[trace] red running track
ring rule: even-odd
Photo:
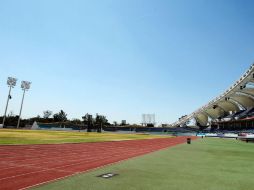
[[[44,183],[82,172],[113,163],[130,158],[145,154],[182,143],[186,142],[186,137],[178,137],[174,138],[168,138],[144,140],[138,140],[109,142],[87,143],[72,144],[28,145],[4,146],[0,146],[0,190],[10,190],[25,189],[39,184]],[[191,137],[194,139],[197,137]]]

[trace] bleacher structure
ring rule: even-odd
[[[231,86],[223,93],[192,113],[182,118],[175,122],[170,125],[172,127],[179,127],[186,126],[186,123],[193,119],[195,120],[197,126],[205,128],[206,127],[211,126],[223,129],[228,127],[229,128],[254,128],[254,64],[252,64],[250,68]]]

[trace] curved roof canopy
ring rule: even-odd
[[[206,104],[197,110],[176,122],[170,125],[173,126],[180,126],[184,124],[190,120],[194,118],[200,125],[205,126],[208,124],[209,117],[212,121],[213,120],[224,117],[232,113],[238,112],[243,109],[247,109],[253,107],[254,107],[254,64],[252,64],[250,68],[241,76],[239,80],[238,80],[223,93]]]

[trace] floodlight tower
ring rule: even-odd
[[[2,124],[2,127],[4,127],[5,119],[6,119],[6,115],[8,107],[9,101],[11,98],[11,89],[14,88],[15,84],[16,86],[17,79],[12,77],[8,77],[7,82],[8,87],[9,85],[9,91],[8,95],[7,100],[5,111]]]
[[[25,93],[28,89],[30,89],[31,82],[26,81],[22,81],[21,83],[21,87],[23,91],[23,95],[20,109],[18,122],[17,127],[18,128],[19,128],[21,116],[21,114],[23,106],[24,99]]]

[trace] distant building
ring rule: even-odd
[[[155,114],[142,114],[142,126],[150,127],[154,127],[156,123],[155,120]]]
[[[126,120],[122,120],[121,125],[126,125],[127,124]]]

